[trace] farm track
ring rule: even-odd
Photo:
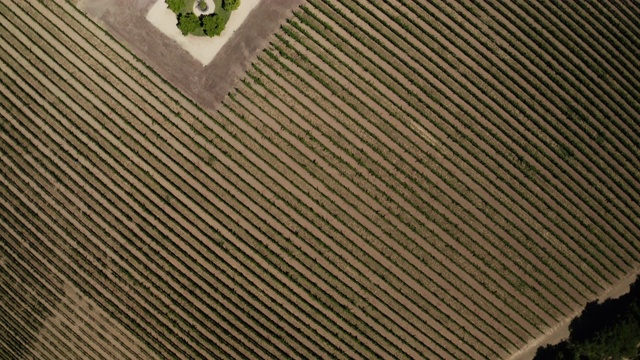
[[[639,10],[633,3],[531,3],[502,1],[492,4],[447,1],[435,4],[384,0],[327,2],[312,0],[294,11],[214,114],[209,114],[178,91],[67,1],[0,2],[0,265],[0,315],[5,324],[0,327],[0,358],[84,359],[201,358],[436,358],[506,358],[639,266],[640,245],[639,102],[640,29],[635,23]]]

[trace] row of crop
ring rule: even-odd
[[[32,248],[32,250],[36,249],[36,251],[40,252],[43,250],[39,247],[34,247],[36,248]]]
[[[625,122],[638,116],[635,111],[629,112],[631,109],[628,105],[621,108],[626,114],[622,114],[611,101],[615,102],[620,95],[620,91],[614,94],[612,94],[609,86],[600,83],[592,77],[588,77],[581,71],[571,71],[570,73],[582,84],[586,87],[587,91],[585,94],[596,94],[601,102],[593,102],[593,99],[587,97],[589,104],[595,105],[602,115],[597,117],[603,119],[602,114],[608,119],[613,118]],[[580,65],[577,61],[582,60],[583,63],[590,63],[596,60],[592,58],[586,58],[579,52],[576,60],[554,47],[552,51],[548,51],[549,55],[554,59],[562,60],[568,58],[572,63],[576,70],[580,69]],[[618,161],[619,166],[624,168],[638,181],[637,168],[627,166],[638,161],[634,156]],[[548,32],[553,32],[556,28],[554,25],[540,19],[535,15],[537,9],[526,11],[527,15],[533,16]],[[623,133],[628,134],[633,133],[634,128],[629,126],[619,130]],[[572,70],[574,67],[563,66],[563,68]],[[613,124],[617,126],[621,121],[614,121]],[[557,34],[556,37],[562,40],[562,36]],[[600,97],[600,93],[604,93],[604,97]],[[616,137],[622,141],[625,138]],[[619,154],[625,154],[626,149]],[[566,40],[564,43],[570,42],[572,40]],[[631,149],[636,148],[636,146],[629,148]],[[611,154],[616,156],[616,153]]]
[[[464,191],[465,190],[456,189],[456,185],[462,184],[458,181],[453,176],[448,176],[438,169],[433,169],[441,166],[434,161],[432,153],[427,152],[423,155],[419,153],[424,149],[422,149],[419,151],[412,151],[417,148],[408,148],[414,156],[418,156],[422,165],[425,165],[427,171],[417,170],[421,173],[426,177],[430,173],[435,174],[448,185],[449,185],[451,189],[457,190],[458,193],[454,193],[453,195],[444,195],[444,198],[448,198],[449,196],[453,196],[452,200],[460,196],[467,201],[471,201],[469,198],[469,194]],[[359,77],[351,74],[346,70],[346,73],[344,70],[340,72],[346,77],[353,81],[349,86],[354,85],[359,88],[363,85],[356,82],[353,82],[354,78]],[[449,190],[439,190],[430,190],[432,198],[438,199],[442,197],[439,193],[439,191],[451,191]],[[335,53],[332,49],[323,48],[320,50],[312,50],[313,52],[318,51],[318,53]],[[347,69],[351,68],[347,64],[341,63],[344,65],[343,69]],[[435,184],[430,181],[428,187],[430,188]],[[334,65],[327,61],[327,63],[335,69]],[[371,171],[373,172],[377,174],[377,171]],[[411,164],[415,161],[411,160]],[[475,218],[475,214],[471,215]],[[400,128],[397,125],[396,128]],[[403,131],[402,129],[397,131]],[[420,146],[417,143],[416,146]],[[420,196],[424,198],[424,195]],[[465,207],[464,203],[462,206]],[[415,133],[413,135],[415,138]],[[409,137],[412,135],[407,135]],[[368,89],[369,91],[372,89]]]
[[[410,63],[409,66],[411,66]],[[531,248],[530,251],[532,251]],[[560,265],[562,265],[561,262]],[[379,31],[382,32],[384,31]],[[353,9],[352,8],[352,10],[353,10]],[[383,23],[384,23],[384,22],[383,21]],[[414,71],[415,71],[415,70],[414,69]],[[566,269],[565,268],[565,270],[566,270]]]
[[[68,316],[58,303],[54,312],[63,317],[60,320],[64,322],[65,318],[70,325],[75,328],[80,324],[74,323]],[[77,335],[72,332],[63,329],[62,331],[56,332],[54,330],[53,334],[68,334],[76,339]],[[39,265],[38,260],[28,262],[30,267],[34,267]],[[65,342],[63,341],[62,343],[73,345],[75,341],[70,340]],[[81,340],[76,343],[81,347],[86,346]],[[54,327],[59,321],[56,321],[51,323]],[[89,339],[89,346],[93,342],[92,339]],[[22,251],[27,251],[26,249]],[[30,258],[33,260],[33,257]]]
[[[372,171],[370,172],[374,174],[377,175],[377,172],[375,171]]]
[[[51,288],[51,277],[56,275],[43,271],[39,260],[35,257],[24,254],[24,247],[15,243],[11,246],[9,241],[4,244],[12,249],[5,248],[5,254],[11,254],[14,260],[7,264],[7,273],[20,278],[17,284],[21,284],[21,286],[26,286],[26,293],[21,294],[29,293],[34,297],[42,299],[40,302],[42,304],[46,303],[46,308],[57,313],[66,320],[65,329],[52,334],[71,334],[76,340],[69,340],[68,336],[66,342],[55,341],[59,344],[68,345],[75,343],[83,345],[82,341],[77,342],[78,336],[69,330],[69,325],[74,326],[79,325],[68,315],[73,311],[66,303],[62,304],[59,296],[56,296],[54,300],[49,299]],[[15,263],[26,264],[29,269],[29,276],[25,276],[23,268],[21,271],[16,270],[12,264],[19,265]],[[98,344],[102,352],[109,354],[111,358],[115,358],[112,349],[106,349],[102,344]],[[91,315],[86,314],[87,316],[81,320],[90,327],[94,320]],[[32,306],[28,305],[30,301],[23,300],[15,303],[20,303],[23,307],[28,306],[38,312],[38,314],[43,314]],[[52,313],[48,312],[46,316],[39,315],[43,320],[50,317]],[[41,331],[38,337],[41,341],[46,341]],[[38,326],[30,326],[29,329],[36,329],[41,328]],[[11,293],[16,294],[21,293],[21,291],[12,291]],[[32,280],[38,282],[37,284],[31,284]],[[56,322],[51,324],[56,329]],[[104,329],[104,333],[109,334],[108,330]],[[91,337],[85,333],[85,338]],[[100,336],[105,337],[99,333],[94,333]],[[50,291],[44,295],[43,291]],[[123,353],[119,351],[117,352],[122,355]],[[117,358],[123,358],[121,355]],[[134,358],[130,356],[127,358]]]
[[[15,346],[14,350],[16,358],[20,357],[19,352],[27,352],[35,347],[29,345],[43,340],[42,331],[44,324],[55,312],[55,308],[60,298],[50,299],[51,294],[44,294],[43,282],[34,286],[30,283],[36,278],[33,274],[27,273],[35,264],[31,265],[32,257],[27,267],[21,266],[24,262],[20,253],[22,246],[10,246],[19,242],[16,238],[12,241],[3,242],[3,252],[6,257],[1,291],[4,300],[0,310],[5,316],[1,322],[11,328],[4,330],[6,346]],[[14,225],[9,222],[10,217],[3,214],[4,226],[12,228],[3,230],[4,236],[11,237]],[[52,348],[60,353],[71,351],[69,347],[73,342],[69,341],[61,344],[54,344]],[[19,263],[14,259],[21,259]],[[55,323],[48,326],[56,326]],[[64,350],[59,349],[64,346]],[[34,294],[37,290],[38,294]]]
[[[427,288],[431,288],[431,286],[427,284],[426,284],[423,282],[422,284],[425,286],[427,286]],[[326,158],[326,152],[323,152],[324,156],[325,154],[325,160]],[[265,107],[263,106],[261,106],[261,109],[265,109]],[[271,139],[271,137],[269,136],[267,137]],[[324,167],[324,164],[320,165]],[[295,158],[300,158],[298,157],[297,157]],[[383,275],[382,275],[380,276],[385,276]],[[385,279],[387,279],[386,276]]]
[[[607,103],[612,102],[619,107],[609,106],[610,110],[619,117],[623,117],[617,112],[621,110],[633,118],[638,116],[638,109],[637,105],[638,89],[637,85],[629,76],[634,71],[633,66],[628,66],[627,62],[635,60],[629,54],[623,55],[610,53],[608,47],[616,41],[601,41],[607,34],[602,30],[596,35],[592,30],[591,34],[583,34],[592,27],[600,24],[584,14],[578,14],[562,4],[552,4],[544,8],[536,5],[519,7],[521,11],[528,16],[535,19],[541,14],[546,15],[541,23],[542,28],[546,30],[548,34],[541,34],[545,36],[557,37],[562,45],[572,55],[569,59],[584,69],[586,65],[588,70],[578,73],[586,77],[588,81],[594,85],[592,88],[604,94],[608,97]],[[587,23],[582,26],[577,25],[575,19],[579,19],[580,23]],[[606,50],[601,45],[608,45]],[[634,114],[629,113],[631,110]],[[575,60],[571,59],[575,56]]]
[[[21,308],[21,304],[24,304],[25,299],[23,294],[18,292],[11,292],[3,295],[4,301],[0,311],[13,314],[12,318],[6,318],[2,320],[9,328],[4,333],[7,339],[8,347],[13,347],[14,358],[23,358],[29,353],[33,354],[35,351],[46,348],[50,355],[57,354],[55,359],[60,359],[64,358],[60,354],[76,354],[78,346],[74,346],[73,342],[68,336],[66,332],[59,331],[64,338],[62,341],[48,341],[43,334],[45,331],[44,326],[48,327],[53,325],[45,325],[42,320],[38,320],[38,310],[31,308]]]
[[[49,215],[48,221],[58,224],[68,234],[65,240],[68,246],[59,246],[58,248],[73,252],[72,259],[78,262],[86,263],[93,271],[88,272],[90,277],[94,278],[102,284],[107,283],[112,286],[113,291],[126,292],[128,298],[136,302],[139,307],[144,308],[144,302],[140,302],[140,285],[130,284],[133,286],[122,286],[125,280],[121,277],[122,271],[126,272],[127,281],[134,277],[126,270],[121,270],[110,275],[115,279],[108,279],[109,275],[103,272],[106,267],[102,257],[97,257],[91,254],[96,245],[89,241],[85,242],[75,242],[70,240],[83,237],[78,231],[86,231],[85,229],[81,229],[73,224],[73,218],[69,219],[55,218],[49,211],[54,212],[50,205],[45,209],[41,211],[43,216]],[[154,304],[150,304],[153,305],[146,308],[147,316],[161,313],[161,310]],[[166,322],[162,322],[158,318],[159,327],[166,332],[172,332],[170,325]],[[186,340],[179,338],[174,340],[185,344]],[[52,205],[52,199],[48,199],[47,203]],[[39,180],[33,172],[29,174]],[[38,201],[32,205],[37,206]],[[94,239],[97,237],[90,237],[89,238]],[[55,205],[61,205],[54,202]],[[107,276],[102,279],[101,276]],[[16,183],[16,185],[24,185]]]
[[[265,97],[263,96],[265,95],[262,95],[263,97],[263,99],[268,100],[270,99],[268,99]],[[264,108],[264,106],[260,107],[263,108]],[[292,97],[294,96],[292,95],[291,95]]]
[[[382,246],[386,247],[391,246],[396,247],[395,243],[391,243],[387,244],[379,244],[376,246]],[[407,250],[407,245],[405,244],[397,244],[400,246],[404,249],[403,251]],[[415,273],[406,273],[410,276],[414,278],[418,275]],[[397,255],[389,258],[392,260],[390,261],[397,262],[397,261],[398,260],[393,258],[398,256]],[[401,268],[403,272],[407,272],[403,265]],[[308,90],[302,90],[306,93],[304,94],[309,94]],[[380,250],[384,253],[388,253],[388,251]],[[397,251],[399,250],[394,250],[394,252],[389,254],[391,255]],[[419,281],[421,280],[417,279],[415,279]],[[420,274],[420,272],[417,273],[418,274]],[[402,257],[399,258],[402,259]]]
[[[415,277],[417,275],[414,274],[410,274]],[[369,191],[372,189],[367,189],[369,193]],[[406,246],[408,245],[404,245],[404,246],[406,250]],[[374,173],[373,170],[372,173]],[[377,174],[376,175],[377,177]],[[375,198],[375,195],[374,196]]]
[[[424,161],[424,160],[423,159],[423,161]]]
[[[631,142],[638,139],[632,135],[634,131],[633,122],[627,121],[637,117],[637,111],[633,111],[633,105],[637,103],[637,100],[625,101],[620,102],[620,97],[624,97],[626,92],[620,89],[612,88],[610,84],[604,84],[591,80],[593,87],[606,94],[609,98],[604,100],[608,110],[612,111],[615,116],[606,113],[606,120],[603,124],[612,132],[619,141],[614,141],[612,146],[616,151],[611,153],[618,161],[618,168],[623,167],[630,173],[637,183],[639,177],[637,171],[638,159],[635,155],[637,149],[637,145],[630,145],[625,142],[625,137],[620,134],[630,136]],[[618,74],[609,74],[606,79],[614,79],[616,84],[623,84],[624,74],[618,72]],[[557,26],[557,22],[550,25],[543,21],[542,24],[547,31],[553,31]],[[588,62],[596,61],[593,57],[585,58],[580,53],[578,57],[583,63]],[[621,122],[619,120],[626,122],[627,126],[623,128],[618,128]],[[558,10],[551,10],[554,15],[559,17]],[[574,42],[571,38],[563,43]],[[608,121],[611,117],[619,121]],[[611,129],[611,124],[615,125],[616,129]],[[637,95],[634,91],[631,96]],[[620,111],[627,113],[622,115]],[[612,64],[608,60],[607,64]],[[611,104],[612,100],[616,104]],[[623,158],[618,159],[621,155]],[[565,35],[570,36],[571,34]],[[548,18],[553,19],[553,17]]]
[[[609,200],[611,203],[617,207],[619,211],[619,205],[617,205],[617,201],[613,201]],[[602,201],[598,198],[599,199],[595,199],[601,204],[599,205],[602,205]],[[591,189],[589,188],[585,189],[583,185],[583,190],[588,191]],[[606,218],[607,217],[607,213],[606,213],[602,216]],[[535,59],[529,58],[531,61],[535,61]],[[586,104],[582,105],[586,108],[587,108],[587,105]],[[588,115],[584,118],[589,119]],[[566,77],[565,80],[569,81]],[[628,189],[626,188],[626,186],[624,190]],[[548,62],[547,65],[549,65]],[[607,179],[603,180],[606,181],[606,180]],[[624,233],[623,236],[624,238]]]
[[[78,268],[82,269],[82,263],[70,263],[71,254],[64,254],[68,256],[59,257],[56,252],[64,252],[64,249],[54,249],[48,241],[43,241],[43,246],[31,250],[38,252],[42,258],[47,259],[46,263],[50,271],[58,274],[63,277],[73,285],[86,291],[83,293],[98,304],[105,306],[107,312],[115,315],[120,313],[124,316],[128,311],[128,316],[122,317],[115,317],[121,319],[121,324],[130,331],[139,335],[139,339],[147,345],[149,349],[158,350],[158,346],[164,347],[164,344],[152,334],[143,330],[148,327],[143,327],[136,319],[132,318],[132,313],[137,315],[137,311],[133,309],[128,301],[120,302],[122,303],[115,302],[110,298],[117,293],[109,292],[104,292],[102,286],[96,288],[90,278],[84,277],[82,272],[70,270],[73,268]],[[34,214],[23,213],[23,209],[16,205],[11,204],[11,209],[19,224],[21,229],[35,239],[51,239],[52,237],[48,235],[44,235],[41,231],[49,231],[53,227],[59,229],[56,224],[50,222],[37,227],[38,219]],[[164,352],[164,356],[168,356],[168,352]],[[172,357],[177,358],[175,352]],[[138,319],[142,318],[138,315]]]
[[[21,262],[29,264],[30,271],[36,276],[42,279],[48,279],[38,286],[34,286],[31,288],[41,291],[52,286],[51,285],[50,279],[57,275],[45,270],[41,267],[43,266],[38,258],[28,254],[27,254],[25,249],[22,254],[16,254],[27,257],[21,257]],[[102,329],[95,332],[98,336],[104,336],[104,334],[109,334],[115,331],[122,335],[122,330],[112,326],[107,330],[102,322],[98,321],[86,321],[86,319],[94,316],[95,315],[90,315],[80,308],[82,311],[85,316],[84,324],[90,326],[96,325],[101,327]],[[36,243],[29,241],[28,246],[32,251],[35,249],[39,249],[39,240],[27,236],[27,240],[30,239],[38,242]],[[130,347],[123,341],[122,343],[114,344],[113,345],[124,349],[124,351],[133,354]],[[59,310],[63,307],[60,305],[61,299],[57,298],[50,306],[54,306],[56,303]],[[73,309],[68,307],[66,303],[67,298],[66,297],[61,300],[65,302],[65,305],[70,312],[77,311],[79,308],[73,307]],[[63,311],[57,311],[69,320],[72,325],[74,321],[69,319],[67,313]],[[18,248],[14,247],[11,249],[15,250]],[[23,278],[23,283],[26,282]],[[121,341],[126,339],[121,338]],[[149,356],[148,354],[144,356]]]
[[[147,64],[139,59],[130,49],[126,48],[108,32],[97,24],[69,0],[64,2],[50,2],[44,3],[46,9],[63,21],[72,28],[91,44],[97,52],[101,53],[121,69],[128,66],[130,76],[139,76],[138,82],[146,81],[151,86],[145,88],[149,91],[153,91],[156,98],[163,100],[163,104],[170,107],[175,114],[179,114],[178,108],[183,104],[197,107],[193,100],[186,97],[169,82],[158,74]],[[166,96],[172,92],[178,97]],[[160,88],[164,85],[165,89]]]
[[[273,135],[269,135],[266,137],[272,141],[276,141],[274,140],[272,140],[271,137]],[[258,106],[262,109],[266,109],[265,108],[264,106],[255,105]],[[324,206],[323,202],[321,200],[320,205],[321,206],[325,207]],[[309,157],[309,163],[311,163],[313,162]],[[296,156],[296,157],[294,158],[299,159],[301,158]],[[281,130],[284,130],[284,127],[281,127]],[[301,164],[302,167],[305,167],[304,164]],[[287,149],[283,149],[284,152]],[[246,99],[250,101],[252,101],[248,99],[248,98]],[[295,144],[291,146],[294,146],[295,148]],[[239,104],[239,105],[243,106],[240,104]],[[393,258],[392,261],[394,261]],[[262,98],[265,99],[267,98]],[[235,99],[234,100],[235,102]],[[248,109],[247,110],[248,112]],[[326,153],[325,154],[326,156]]]
[[[31,312],[38,315],[43,326],[32,325],[27,327],[39,331],[37,338],[42,339],[45,332],[64,337],[64,340],[59,342],[72,347],[72,350],[78,348],[86,356],[96,356],[100,358],[104,358],[102,354],[107,353],[112,357],[115,355],[109,350],[104,348],[94,337],[97,334],[80,334],[76,331],[71,331],[70,327],[77,328],[79,324],[76,323],[62,307],[60,303],[51,303],[48,301],[39,301],[33,305],[27,298],[34,299],[43,298],[40,289],[44,286],[31,286],[29,279],[23,274],[16,272],[10,264],[6,269],[11,272],[25,287],[22,291],[10,291],[9,296],[18,297],[10,302],[24,306],[30,306],[24,311]],[[58,321],[51,322],[49,320],[55,313]],[[82,338],[90,340],[84,343]],[[83,321],[92,319],[80,319]],[[84,350],[85,347],[89,349]]]
[[[590,35],[599,34],[595,40],[609,53],[602,56],[612,55],[613,60],[618,62],[623,66],[630,69],[637,68],[639,64],[637,57],[640,43],[638,41],[639,37],[636,23],[631,18],[633,14],[631,9],[625,9],[621,13],[615,6],[626,6],[623,4],[604,3],[592,4],[567,4],[572,12],[570,16],[576,24],[580,23],[583,16],[593,30]],[[604,32],[596,31],[597,27],[605,30]],[[580,31],[589,31],[586,29],[577,29]]]
[[[242,107],[247,115],[250,114],[250,110],[245,107],[247,105],[244,105],[237,101],[237,105],[227,103],[227,106],[235,107],[240,106]],[[293,150],[296,146],[297,145],[293,144],[291,149],[281,148],[282,151],[291,155],[292,154],[288,151],[293,151]],[[325,201],[321,199],[319,199],[320,206],[324,209],[328,211],[330,211],[330,210],[326,208]],[[294,155],[291,157],[295,159],[298,163],[301,159],[304,159],[304,154],[302,157]],[[339,214],[335,214],[332,216],[337,216],[339,220],[339,221],[344,222],[345,219],[342,219]],[[303,164],[305,163],[300,163],[301,168],[307,169],[309,168]],[[304,160],[307,161],[311,165],[313,161],[309,158],[308,158]],[[240,119],[241,118],[245,117],[244,113],[243,115],[240,115]],[[276,140],[274,140],[270,138],[270,141],[274,141],[274,146]],[[321,183],[323,187],[328,185]],[[353,241],[355,240],[350,237],[348,238]],[[335,191],[330,185],[329,188]],[[234,102],[236,101],[235,97],[233,97]],[[342,232],[341,232],[340,236],[343,236]],[[265,109],[262,107],[260,107],[260,109]],[[237,111],[242,111],[242,109],[241,109]],[[353,252],[353,249],[349,251]],[[278,146],[281,147],[280,143]],[[315,175],[311,174],[313,175],[311,176],[317,176]],[[261,130],[261,134],[263,133]],[[296,169],[292,169],[290,170],[294,170]],[[321,180],[319,179],[319,181],[323,181]],[[375,270],[375,267],[374,269],[371,270]],[[386,293],[386,290],[382,290],[385,291]],[[319,200],[314,200],[317,201]]]
[[[300,230],[297,230],[296,234],[298,238],[301,238],[303,234],[301,232],[307,233],[307,229],[305,229],[304,224],[300,223]],[[320,224],[318,224],[316,228],[326,234],[327,229]],[[238,119],[241,119],[245,116],[242,114],[237,114],[231,113],[230,116],[237,116]],[[343,234],[343,231],[338,228],[334,228],[337,234]],[[335,218],[344,225],[346,225],[344,219],[337,217],[339,218]],[[294,181],[292,184],[297,187],[303,184]],[[321,215],[320,216],[324,221],[328,221],[329,219],[328,217]],[[323,203],[316,202],[323,208],[328,211]],[[334,264],[334,269],[341,269],[341,267]],[[383,318],[374,317],[375,321],[379,321]],[[352,300],[349,301],[353,302],[354,300],[352,296],[346,296]],[[328,240],[333,237],[330,235],[326,235]],[[296,173],[292,171],[294,170],[289,168],[287,172],[291,171],[291,173]],[[346,291],[352,292],[347,285]],[[315,208],[311,211],[318,212],[317,208]],[[354,279],[354,285],[359,283]],[[375,271],[375,269],[370,268],[370,271]],[[333,278],[335,278],[335,275],[329,275]],[[309,210],[308,205],[304,206]],[[282,199],[286,202],[284,203],[288,202],[286,199]],[[283,163],[284,166],[290,166],[288,165]],[[289,204],[289,206],[296,205],[294,204]],[[277,194],[276,196],[281,196],[281,194]],[[348,252],[351,250],[344,249]],[[313,235],[309,238],[313,239]],[[311,196],[312,200],[313,198],[312,194]],[[318,201],[315,198],[314,201]],[[393,300],[390,298],[391,302]],[[326,273],[330,274],[331,272]],[[268,160],[270,159],[265,159]],[[345,245],[340,245],[343,246]],[[361,270],[356,270],[359,271]]]
[[[65,300],[64,305],[67,311],[74,313],[82,321],[84,326],[88,327],[91,334],[95,334],[102,339],[102,344],[107,344],[111,349],[105,349],[106,353],[115,350],[119,355],[110,357],[114,358],[123,359],[128,358],[133,359],[151,355],[147,354],[136,354],[128,344],[130,340],[130,336],[126,334],[114,324],[110,323],[105,323],[106,319],[92,311],[91,313],[82,306],[73,301],[68,304]],[[89,318],[89,321],[84,320]],[[130,354],[125,356],[125,353]]]
[[[558,4],[552,9],[559,21],[562,17],[558,11],[565,11],[565,16],[569,19],[558,24],[566,26],[573,35],[579,37],[583,44],[590,45],[583,49],[602,59],[599,66],[610,68],[614,70],[605,72],[596,68],[596,73],[601,80],[606,82],[615,92],[623,98],[624,102],[618,103],[622,106],[631,106],[638,112],[637,96],[638,92],[638,85],[630,81],[633,73],[637,67],[637,60],[620,41],[619,33],[621,28],[612,29],[606,20],[602,18],[603,14],[596,14],[594,9],[588,6],[586,12],[580,7],[584,4],[570,4],[562,5]],[[593,49],[589,48],[594,45],[599,48]],[[560,8],[567,5],[569,8]],[[612,81],[615,76],[617,81]],[[627,91],[619,91],[623,89]]]
[[[430,45],[433,43],[431,42],[427,43]],[[596,258],[596,261],[598,261],[597,259],[598,259],[596,255],[595,259]],[[416,30],[410,29],[410,31],[414,31]],[[443,59],[448,59],[445,57],[443,57]],[[451,60],[444,60],[448,62],[449,61]],[[407,24],[403,25],[406,26],[406,25]],[[580,249],[577,250],[580,251]],[[417,24],[416,26],[418,26]],[[455,68],[454,66],[453,68]]]
[[[550,67],[558,72],[558,76],[552,73],[548,74],[548,77],[558,79],[556,83],[562,83],[559,78],[565,81],[572,86],[564,89],[568,94],[576,90],[581,93],[581,98],[577,99],[575,95],[571,99],[576,101],[581,105],[582,109],[573,106],[571,109],[574,111],[581,112],[585,109],[590,109],[593,105],[598,110],[599,114],[598,118],[602,120],[604,115],[610,116],[600,102],[596,102],[590,101],[590,93],[585,91],[583,88],[589,89],[589,84],[580,73],[576,70],[569,72],[558,70],[555,66],[554,60],[563,63],[564,57],[557,54],[556,49],[542,45],[542,40],[535,34],[530,32],[529,28],[524,28],[524,32],[528,34],[528,39],[540,39],[535,42],[535,46],[541,46],[549,55],[546,57],[537,52],[537,57],[530,52],[524,51],[528,55],[531,61],[535,63],[535,60],[544,61],[545,65]],[[581,113],[582,116],[593,121],[594,117],[589,114]],[[617,185],[623,188],[626,193],[629,189],[620,184],[619,181],[615,181]],[[611,122],[599,121],[600,124],[607,125],[607,123],[616,124],[616,122]],[[626,169],[626,162],[621,162],[619,165]],[[573,69],[573,66],[563,66],[569,69]],[[576,78],[583,86],[576,84]],[[621,120],[625,120],[627,117],[617,117]],[[507,31],[512,31],[510,28],[506,27]],[[523,39],[518,38],[520,42]],[[521,47],[515,47],[521,49]]]
[[[124,275],[128,275],[126,277],[127,279],[125,280],[133,280],[130,278],[132,278],[131,274],[127,273]],[[117,271],[117,274],[122,274],[122,271],[118,271],[117,267],[116,270],[113,271]],[[85,255],[84,255],[85,257],[87,256]],[[128,265],[130,264],[125,264]]]
[[[624,47],[636,57],[640,49],[638,41],[640,38],[640,31],[637,26],[637,21],[634,21],[633,17],[634,11],[630,8],[633,8],[633,4],[626,5],[621,3],[616,4],[610,3],[605,3],[601,4],[595,4],[591,5],[593,11],[604,17],[609,24],[614,28],[611,32]],[[631,59],[627,59],[627,61],[638,61],[632,57]],[[629,8],[620,9],[623,7],[627,6],[630,5]]]

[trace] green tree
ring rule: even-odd
[[[187,35],[193,33],[201,27],[200,19],[193,13],[189,12],[190,13],[182,14],[178,15],[178,22],[177,26],[181,31],[183,35]]]
[[[185,0],[165,0],[168,6],[168,8],[177,14],[180,13],[185,6]]]
[[[222,3],[222,7],[224,10],[229,12],[237,9],[240,5],[240,0],[223,0]]]
[[[206,35],[210,37],[216,36],[221,34],[226,24],[226,20],[221,16],[217,14],[211,14],[202,17],[202,23],[203,29]]]

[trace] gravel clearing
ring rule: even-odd
[[[260,0],[242,0],[239,8],[233,12],[224,30],[221,35],[213,38],[189,35],[184,37],[176,25],[176,16],[167,6],[164,0],[158,0],[151,8],[147,14],[146,19],[164,34],[176,42],[194,58],[204,66],[210,63],[235,32],[242,24],[252,10],[259,4]]]

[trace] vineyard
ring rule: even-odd
[[[629,274],[640,271],[640,5],[633,2],[416,1],[404,0],[308,0],[291,12],[215,111],[198,104],[68,0],[26,1],[0,0],[0,359],[417,359],[506,359],[527,346]]]

